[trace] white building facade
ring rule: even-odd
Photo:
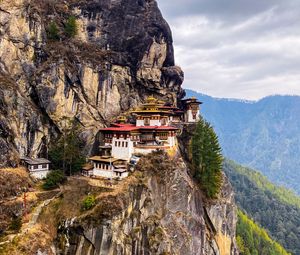
[[[110,157],[95,156],[90,158],[93,164],[93,176],[106,178],[111,179],[118,178],[122,179],[128,176],[127,163],[127,162],[123,160]]]
[[[42,179],[46,178],[49,172],[51,171],[49,166],[51,162],[49,160],[42,158],[33,159],[25,157],[20,159],[27,168],[31,176],[32,176],[38,179]]]
[[[195,98],[190,98],[182,100],[182,101],[184,109],[184,119],[185,123],[195,123],[199,121],[200,119],[200,107],[199,105],[203,103],[201,102],[200,102]]]

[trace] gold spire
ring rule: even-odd
[[[151,103],[155,103],[156,101],[156,100],[153,96],[149,96],[146,100],[146,102],[150,104]]]
[[[127,119],[126,116],[122,115],[118,117],[117,122],[120,123],[124,123],[122,124],[126,123]]]

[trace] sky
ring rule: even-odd
[[[290,95],[300,95],[300,0],[258,0],[254,1],[248,0],[157,0],[164,17],[172,29],[174,44],[176,65],[180,66],[185,74],[184,88],[189,88],[202,93],[217,97],[238,98],[252,100],[256,100],[269,95],[279,94]]]

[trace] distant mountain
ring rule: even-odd
[[[203,115],[214,127],[219,137],[223,150],[225,156],[250,167],[259,169],[265,175],[273,182],[293,189],[300,195],[300,97],[296,96],[270,96],[256,102],[213,98],[190,90],[186,90],[188,96],[194,96],[204,102],[201,111]]]
[[[288,251],[296,255],[300,255],[300,197],[289,191],[281,187],[278,187],[269,181],[268,179],[252,169],[240,166],[232,161],[226,160],[224,164],[224,170],[234,188],[237,205],[262,227],[267,230],[271,237],[283,246]],[[243,235],[243,229],[238,230],[238,235]],[[264,253],[267,254],[274,254],[272,253]]]

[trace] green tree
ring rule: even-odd
[[[84,144],[83,140],[80,138],[78,125],[71,123],[71,129],[65,130],[63,135],[56,141],[50,146],[49,153],[49,157],[51,161],[54,168],[57,169],[62,169],[67,174],[71,175],[72,173],[80,171],[82,166],[85,162],[85,157],[83,152]]]
[[[47,35],[48,39],[53,40],[58,40],[60,39],[58,26],[57,26],[55,22],[51,21],[53,22],[50,22],[50,23],[47,30]]]
[[[194,174],[195,179],[196,179],[208,198],[216,198],[220,190],[222,182],[222,168],[223,158],[221,152],[221,148],[218,141],[218,138],[212,126],[206,121],[202,118],[200,118],[191,142],[191,147],[192,163]]]
[[[42,187],[46,190],[49,190],[57,188],[58,186],[66,181],[66,178],[63,172],[64,171],[58,170],[54,170],[56,171],[52,171],[48,174]]]
[[[65,25],[65,31],[66,35],[70,38],[74,37],[77,33],[77,25],[75,16],[70,16],[67,21]]]
[[[83,201],[82,204],[82,210],[88,210],[94,207],[96,203],[96,198],[92,195],[87,196]]]

